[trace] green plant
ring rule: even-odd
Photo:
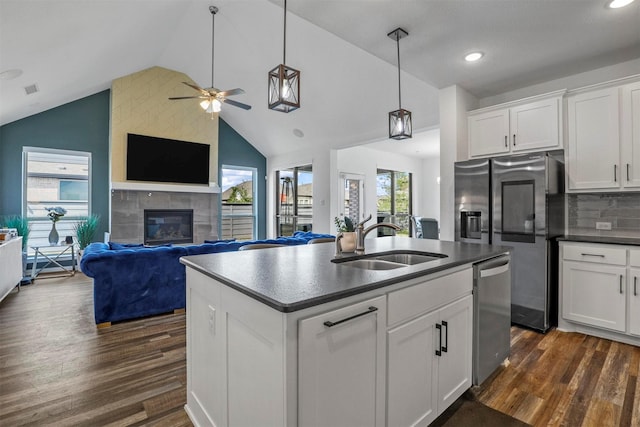
[[[26,251],[27,246],[27,242],[30,231],[30,225],[27,218],[19,215],[13,215],[4,217],[1,222],[5,227],[10,228],[16,228],[18,235],[23,237],[22,244],[22,250]]]
[[[66,209],[63,208],[59,206],[55,207],[45,207],[45,208],[48,212],[47,216],[51,219],[51,221],[55,223],[56,222],[67,213]]]
[[[355,231],[355,230],[353,222],[350,217],[346,216],[342,217],[335,217],[334,221],[338,232],[351,232]]]
[[[73,227],[78,243],[80,251],[81,250],[85,249],[92,241],[99,224],[101,218],[97,215],[93,214],[76,223]]]

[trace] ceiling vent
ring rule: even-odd
[[[36,84],[34,84],[24,87],[27,96],[35,93],[39,91],[39,90]]]

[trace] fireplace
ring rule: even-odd
[[[170,243],[193,243],[193,209],[144,209],[144,243],[150,245],[154,245]]]

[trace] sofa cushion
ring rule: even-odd
[[[109,245],[109,249],[114,250],[131,249],[144,247],[143,243],[137,244],[129,243],[125,243],[109,242],[108,245]]]

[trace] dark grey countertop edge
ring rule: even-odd
[[[559,241],[583,242],[588,243],[613,244],[622,245],[640,246],[640,238],[623,237],[601,236],[573,235],[567,235],[556,238]]]
[[[497,257],[509,251],[498,251],[492,255],[483,255],[452,262],[445,264],[393,277],[393,278],[371,283],[355,288],[303,300],[295,303],[284,303],[270,298],[261,293],[252,290],[248,288],[189,261],[187,258],[179,258],[181,263],[238,291],[278,311],[285,313],[289,313],[330,302],[391,285],[401,282],[428,275],[466,264],[472,264]]]

